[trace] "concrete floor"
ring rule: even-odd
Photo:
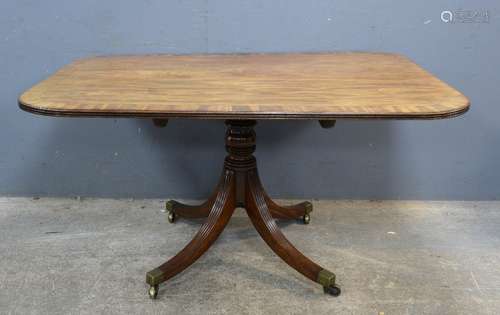
[[[181,220],[173,225],[167,223],[161,200],[53,199],[0,198],[0,314],[9,314],[293,314],[499,314],[500,307],[500,202],[421,202],[315,201],[311,224],[279,223],[284,232],[295,245],[316,262],[336,273],[343,292],[338,298],[323,294],[321,287],[303,277],[278,259],[256,233],[243,210],[238,210],[226,230],[212,249],[188,270],[161,286],[158,299],[152,302],[146,294],[145,273],[179,251],[192,237],[200,223]]]

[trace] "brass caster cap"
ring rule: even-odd
[[[174,205],[177,203],[173,200],[168,200],[170,201],[167,201],[165,205],[165,209],[168,211],[173,211],[174,207]]]
[[[313,208],[313,206],[311,202],[307,201],[303,203],[305,204],[305,213],[310,214],[308,213],[312,212]]]
[[[158,285],[153,285],[155,286],[151,286],[148,291],[148,294],[151,299],[156,299],[158,294]]]

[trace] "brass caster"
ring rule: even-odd
[[[302,218],[302,222],[307,225],[308,224],[309,224],[311,219],[309,213],[305,214]]]
[[[148,294],[150,298],[151,299],[155,299],[157,298],[159,286],[157,285],[153,285],[149,287]]]
[[[169,223],[174,223],[174,222],[176,218],[175,212],[174,212],[170,210],[170,211],[167,212],[167,218]]]
[[[323,287],[324,289],[324,293],[330,294],[331,295],[335,297],[339,296],[341,293],[341,289],[338,287],[334,285],[331,286]]]

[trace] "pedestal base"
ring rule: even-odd
[[[170,222],[174,222],[178,217],[189,218],[206,218],[205,222],[190,243],[175,256],[157,268],[147,273],[146,282],[150,285],[149,296],[154,299],[157,297],[159,285],[184,270],[199,258],[215,241],[226,226],[236,207],[244,207],[254,226],[260,235],[271,249],[289,265],[308,278],[322,285],[325,292],[335,296],[340,295],[340,290],[335,284],[335,275],[331,272],[314,263],[295,248],[284,236],[277,225],[275,219],[299,219],[307,225],[310,221],[311,203],[305,202],[293,206],[283,207],[278,205],[267,196],[260,182],[257,171],[256,160],[252,154],[255,150],[255,133],[253,129],[256,121],[246,120],[226,121],[228,126],[226,134],[226,148],[228,155],[225,160],[223,173],[215,191],[206,202],[198,206],[190,206],[174,201],[167,202],[168,217]]]

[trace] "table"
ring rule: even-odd
[[[172,200],[167,202],[168,219],[172,223],[179,218],[206,218],[198,233],[178,254],[146,275],[149,296],[155,300],[161,283],[175,276],[196,261],[215,241],[226,226],[236,207],[244,207],[255,228],[271,249],[289,265],[308,278],[323,286],[325,292],[337,297],[341,292],[335,281],[335,274],[311,261],[289,242],[276,224],[276,219],[297,219],[306,224],[310,223],[311,202],[305,202],[292,206],[281,206],[274,202],[263,189],[259,179],[255,157],[256,137],[254,126],[257,119],[301,119],[318,120],[323,128],[332,127],[337,119],[432,119],[453,117],[466,112],[469,107],[469,99],[402,55],[382,53],[346,52],[337,53],[178,55],[112,56],[88,58],[76,61],[30,89],[19,97],[19,106],[24,110],[39,114],[59,116],[132,117],[151,118],[157,126],[165,126],[170,118],[224,119],[227,126],[225,141],[227,154],[219,183],[207,201],[197,206],[186,205]]]

